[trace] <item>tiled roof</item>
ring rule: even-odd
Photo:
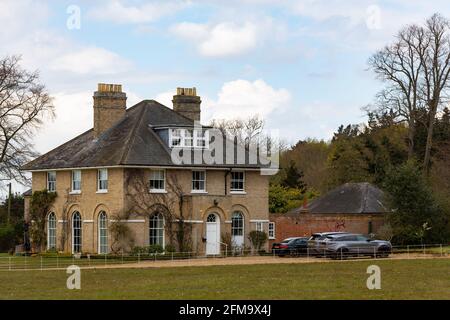
[[[307,208],[301,207],[290,211],[289,214],[297,214],[303,211],[315,214],[363,214],[384,213],[388,211],[384,203],[384,192],[370,183],[348,183],[334,189],[310,203]]]
[[[21,169],[25,170],[39,170],[73,168],[118,166],[174,166],[169,149],[156,133],[155,128],[160,127],[194,127],[194,122],[169,108],[153,100],[145,100],[126,110],[125,116],[109,129],[102,133],[99,137],[95,138],[93,128],[87,131],[73,139],[41,156],[27,164]],[[235,167],[260,168],[260,165],[240,164],[233,165],[225,164],[205,165],[204,163],[191,166]]]

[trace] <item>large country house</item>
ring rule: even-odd
[[[207,162],[203,159],[189,163],[174,161],[173,154],[178,152],[182,156],[192,149],[192,160],[197,152],[207,151],[211,142],[207,127],[198,126],[201,100],[194,88],[179,88],[173,98],[173,110],[153,100],[145,100],[127,109],[126,104],[127,98],[120,85],[99,84],[93,98],[93,128],[29,163],[23,169],[32,173],[32,193],[43,189],[57,194],[46,219],[46,249],[75,253],[96,253],[103,254],[119,250],[129,250],[136,246],[160,245],[164,247],[170,246],[176,250],[191,250],[200,254],[214,255],[219,254],[226,244],[232,243],[235,247],[250,248],[248,233],[253,230],[268,232],[268,176],[261,173],[262,165],[250,163],[247,148],[245,162],[237,161],[234,152],[240,147],[235,144],[232,157],[223,157],[234,161]],[[31,220],[30,213],[26,210],[26,219]],[[30,194],[25,201],[30,201]]]

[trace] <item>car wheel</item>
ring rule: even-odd
[[[381,248],[378,248],[376,256],[382,258],[387,258],[391,252],[391,250],[387,247],[380,247]]]
[[[335,254],[335,259],[342,260],[343,260],[347,259],[349,252],[347,248],[341,248],[337,250]]]

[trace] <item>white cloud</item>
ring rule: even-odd
[[[224,83],[218,95],[217,100],[210,100],[208,104],[203,109],[206,114],[206,119],[225,119],[244,118],[255,115],[258,115],[264,118],[276,110],[281,110],[286,107],[290,102],[291,96],[288,90],[284,89],[275,89],[261,79],[252,82],[245,80],[237,80]]]
[[[53,121],[46,121],[45,128],[39,130],[34,139],[37,152],[44,153],[70,140],[93,127],[93,94],[95,87],[92,91],[68,92],[60,92],[53,94],[56,117]],[[139,96],[132,92],[127,92],[127,107],[130,107],[142,100]]]
[[[148,3],[145,3],[139,6],[128,6],[124,4],[124,1],[116,0],[108,1],[106,5],[96,7],[89,12],[89,17],[99,20],[110,21],[122,24],[137,24],[153,22],[164,16],[172,14],[190,5],[190,1],[156,1]]]
[[[209,57],[215,57],[232,56],[242,54],[254,49],[263,38],[262,26],[252,22],[237,23],[233,22],[222,22],[215,25],[184,22],[172,26],[172,32],[176,35],[191,42],[195,43],[197,50],[201,55]]]
[[[59,57],[52,63],[51,68],[58,71],[68,71],[77,74],[113,74],[125,71],[131,66],[130,62],[122,58],[118,55],[102,48],[92,47],[82,48],[74,52],[69,52]]]
[[[202,123],[207,124],[213,119],[229,119],[246,118],[251,116],[258,115],[264,118],[270,115],[272,112],[285,110],[290,103],[291,95],[289,91],[283,88],[279,89],[275,89],[264,81],[260,79],[252,81],[238,79],[236,80],[224,83],[220,90],[217,94],[217,98],[211,98],[210,96],[200,94],[202,102]],[[156,95],[154,99],[167,107],[172,108],[172,101],[175,91],[166,91]]]

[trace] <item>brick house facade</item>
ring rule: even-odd
[[[196,94],[195,88],[179,88],[174,98],[174,108],[170,109],[152,100],[145,100],[126,110],[126,96],[119,85],[99,84],[98,91],[94,93],[94,128],[88,131],[29,163],[23,169],[32,173],[32,192],[45,189],[56,192],[57,196],[47,218],[47,249],[75,253],[110,253],[113,243],[128,251],[134,246],[145,246],[155,244],[178,247],[176,233],[185,227],[189,234],[185,239],[189,242],[189,249],[200,254],[219,254],[224,247],[225,239],[230,238],[233,245],[243,248],[249,248],[248,232],[256,229],[268,232],[268,176],[261,174],[262,165],[249,163],[247,154],[244,163],[229,162],[180,164],[173,162],[172,151],[183,145],[185,150],[206,150],[209,145],[208,126],[197,129],[200,118],[200,98]],[[115,222],[125,224],[131,235],[129,241],[114,239],[110,229]],[[24,216],[28,222],[30,217],[27,209]],[[140,188],[136,177],[144,182]],[[30,196],[26,196],[26,202],[30,202]],[[234,145],[234,151],[241,146]]]

